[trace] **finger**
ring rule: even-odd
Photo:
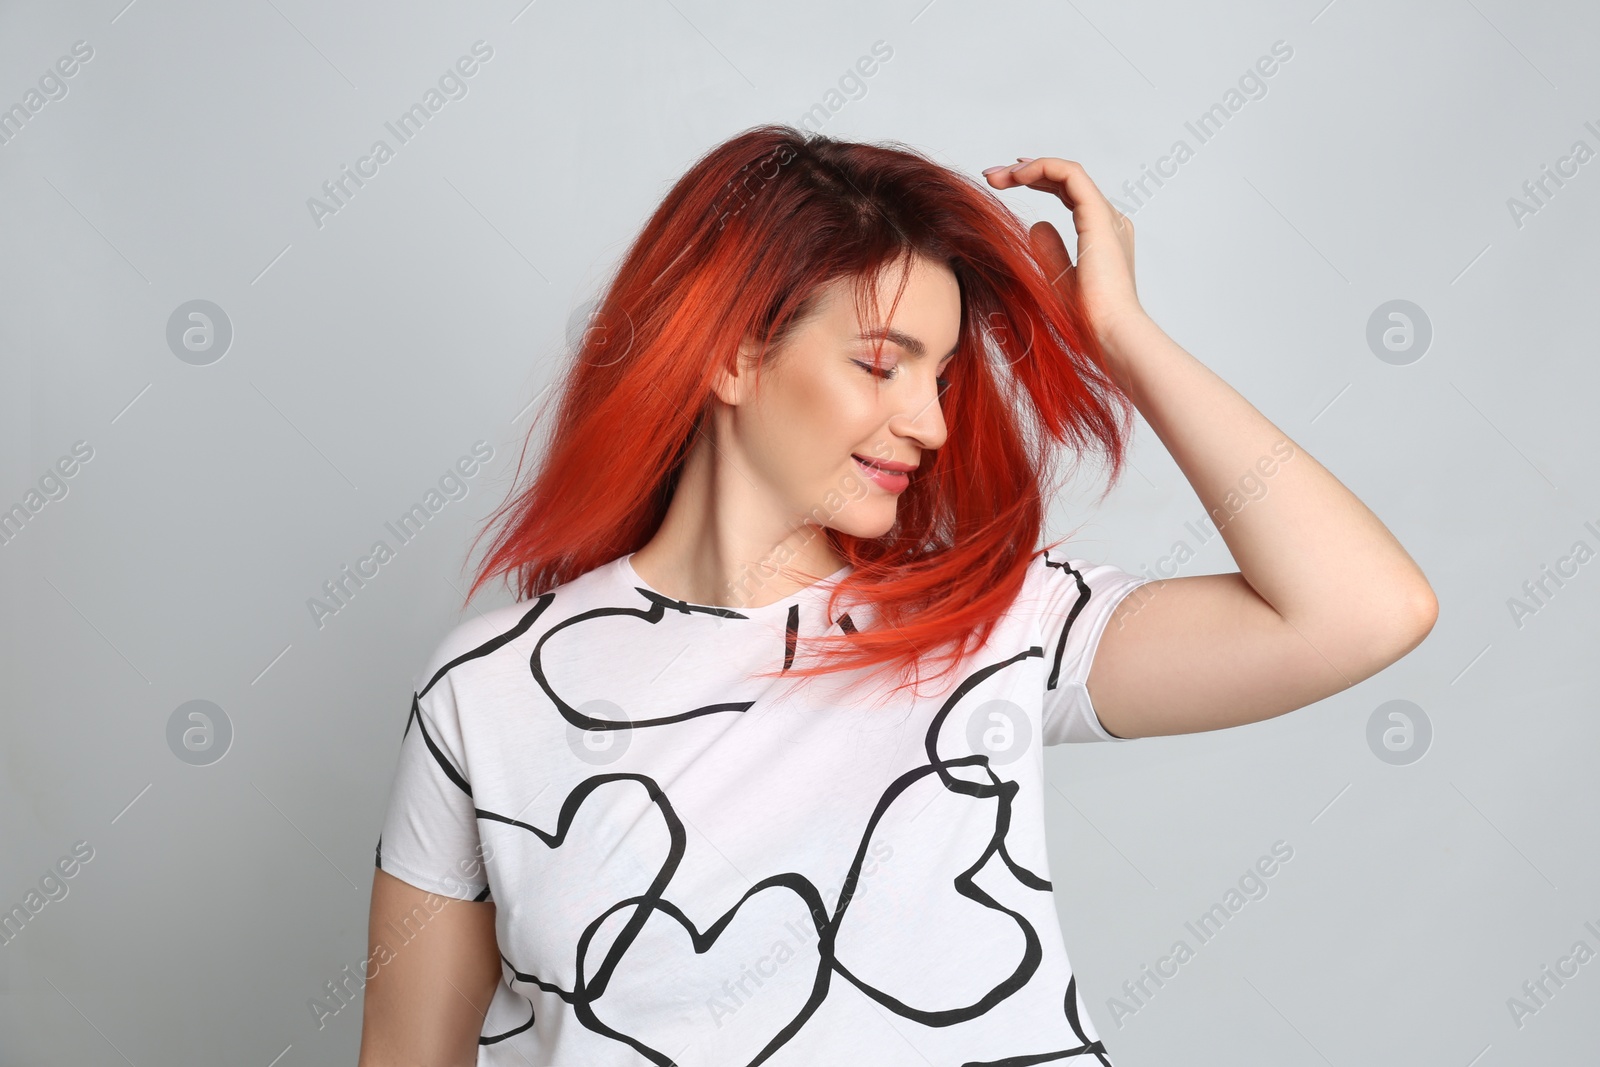
[[[1062,193],[1062,187],[1060,183],[1048,180],[1038,180],[1030,182],[1019,181],[1007,171],[1002,169],[985,175],[996,188],[1015,188],[1024,186],[1060,197]]]
[[[1049,221],[1039,221],[1029,228],[1030,243],[1037,258],[1043,266],[1052,285],[1058,285],[1074,268],[1070,254],[1058,230]]]
[[[1054,157],[1039,157],[1010,170],[994,173],[1007,175],[1012,182],[1031,186],[1036,182],[1049,182],[1058,187],[1054,192],[1075,215],[1081,211],[1094,216],[1101,221],[1114,221],[1117,212],[1078,162]]]
[[[1016,173],[1024,163],[1033,161],[1019,157],[1017,163],[1011,164],[1004,164],[986,168],[982,171],[982,175],[987,178],[994,184],[1004,187],[1014,187],[1026,184],[1015,177]]]
[[[1072,256],[1058,229],[1047,222],[1036,222],[1027,232],[1027,241],[1034,252],[1034,257],[1052,285],[1061,288],[1070,288],[1075,282],[1077,269],[1072,262]]]

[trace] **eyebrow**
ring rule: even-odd
[[[918,360],[928,354],[928,347],[905,331],[895,330],[891,325],[890,328],[879,328],[858,335],[858,341],[877,341],[878,337],[904,348]],[[939,362],[943,363],[962,349],[962,342],[957,338],[954,349],[950,349]]]
[[[926,346],[917,338],[894,328],[878,328],[858,335],[858,340],[874,340],[881,338],[906,350],[913,358],[922,359],[926,354]],[[959,339],[957,345],[939,361],[946,361],[959,351]]]

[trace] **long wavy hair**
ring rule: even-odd
[[[748,129],[707,152],[675,183],[627,252],[528,436],[553,404],[557,414],[535,477],[488,518],[480,535],[499,528],[466,599],[495,575],[514,575],[519,599],[531,599],[645,545],[661,525],[692,444],[709,430],[713,375],[719,364],[730,369],[747,337],[760,343],[757,367],[780,356],[784,341],[817,305],[821,288],[837,279],[852,279],[858,307],[875,308],[879,271],[918,256],[946,265],[958,280],[961,302],[959,345],[940,399],[949,435],[943,447],[924,452],[918,473],[898,498],[896,523],[880,538],[859,538],[806,520],[854,568],[830,594],[829,615],[843,602],[871,604],[870,624],[846,634],[797,638],[817,653],[817,662],[771,673],[802,677],[838,671],[893,667],[901,678],[941,678],[984,641],[1018,595],[1045,522],[1047,499],[1060,488],[1060,445],[1073,452],[1072,472],[1084,452],[1095,451],[1109,460],[1108,493],[1122,472],[1132,405],[1106,372],[1104,353],[1078,300],[1048,279],[1031,250],[1025,225],[992,190],[899,142],[853,143],[780,125]],[[805,582],[818,580],[775,558],[760,567]]]

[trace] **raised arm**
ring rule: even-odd
[[[1107,355],[1108,369],[1164,444],[1218,527],[1239,569],[1236,573],[1161,579],[1135,590],[1118,607],[1099,645],[1086,685],[1104,727],[1122,738],[1216,730],[1269,718],[1315,702],[1375,674],[1419,645],[1437,619],[1437,599],[1421,570],[1378,518],[1337,479],[1218,376],[1177,345],[1140,307],[1133,288],[1133,224],[1107,201],[1076,162],[1042,157],[989,177],[998,188],[1024,184],[1058,194],[1073,211],[1080,261],[1073,266],[1058,232],[1047,222],[1034,227],[1035,251],[1087,310]]]

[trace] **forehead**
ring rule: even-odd
[[[954,345],[959,329],[961,310],[961,290],[954,274],[947,266],[918,256],[907,266],[902,261],[880,270],[877,280],[876,306],[857,305],[859,280],[853,277],[836,279],[825,287],[818,309],[817,323],[835,334],[855,339],[861,334],[887,334],[888,338],[904,345],[906,338],[942,355]]]

